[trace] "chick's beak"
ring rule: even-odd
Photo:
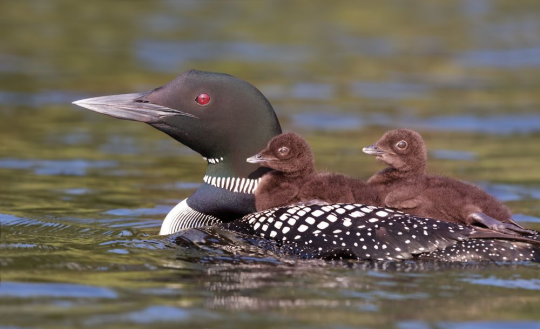
[[[385,152],[380,149],[374,144],[363,148],[362,151],[367,154],[371,155],[378,156],[385,154],[387,152]]]

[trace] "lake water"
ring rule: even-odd
[[[178,247],[157,234],[163,218],[175,204],[191,194],[202,181],[206,165],[199,155],[145,124],[112,119],[71,105],[71,101],[92,96],[145,91],[161,85],[189,69],[225,72],[252,82],[271,100],[285,131],[300,132],[312,144],[318,168],[367,178],[382,166],[360,151],[391,128],[408,127],[421,131],[430,150],[429,170],[477,183],[508,205],[523,226],[540,230],[540,3],[536,1],[487,0],[455,1],[226,1],[1,1],[0,51],[0,328],[169,328],[395,328],[399,329],[540,328],[540,265],[531,263],[499,264],[348,263],[298,260],[240,244],[236,249]]]

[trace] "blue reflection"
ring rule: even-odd
[[[78,92],[60,91],[53,90],[40,92],[20,92],[4,91],[0,90],[0,105],[20,106],[41,108],[41,107],[49,105],[60,105],[64,106],[77,99],[85,98],[83,93]],[[1,65],[0,70],[1,72]]]
[[[172,206],[158,205],[153,208],[126,209],[115,209],[105,212],[105,214],[119,216],[140,216],[157,215],[168,214],[173,207]]]
[[[540,279],[502,279],[491,276],[487,278],[481,278],[477,279],[469,278],[463,279],[463,281],[468,282],[474,284],[505,288],[510,289],[540,290]]]
[[[411,116],[400,116],[394,117],[382,114],[373,115],[347,114],[341,114],[326,112],[306,112],[292,115],[292,120],[294,125],[299,127],[328,130],[353,129],[357,129],[368,126],[380,126],[392,128],[401,127],[406,127],[411,129],[443,131],[456,131],[482,133],[499,135],[520,134],[527,134],[540,132],[540,114],[530,114],[496,115],[483,117],[468,115],[442,116],[437,116],[429,118],[423,118]]]
[[[427,85],[411,83],[387,82],[357,82],[352,84],[352,94],[366,98],[377,99],[386,99],[390,100],[395,99],[410,99],[425,98],[430,90]]]
[[[0,168],[9,169],[14,169],[33,170],[36,175],[57,175],[80,176],[84,176],[89,169],[100,168],[109,168],[118,166],[116,161],[99,161],[75,159],[76,160],[23,160],[17,159],[5,158],[0,160]]]
[[[169,322],[180,321],[188,319],[191,315],[187,311],[179,308],[167,306],[151,306],[141,311],[128,313],[125,317],[127,320],[139,323],[146,323],[148,324],[156,322]]]
[[[476,153],[472,152],[463,151],[451,150],[433,150],[429,152],[433,157],[438,159],[453,160],[462,160],[471,161],[476,159],[477,158]]]
[[[224,42],[174,41],[140,40],[135,45],[135,55],[140,61],[154,70],[170,73],[173,68],[178,67],[190,61],[221,60],[232,60],[240,62],[258,62],[291,63],[305,61],[311,57],[309,48],[297,46],[274,45],[243,42]]]
[[[466,66],[487,67],[494,67],[504,69],[512,69],[526,67],[540,67],[540,48],[529,48],[527,49],[490,50],[482,50],[467,52],[457,57],[457,61],[462,65]]]
[[[2,282],[0,285],[0,296],[6,296],[23,298],[34,297],[53,297],[96,298],[105,298],[109,299],[118,297],[117,293],[109,289],[105,288],[73,284],[47,283],[33,283],[11,282]]]

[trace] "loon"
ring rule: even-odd
[[[76,101],[74,104],[120,119],[144,122],[161,131],[200,154],[208,164],[202,185],[193,195],[179,203],[167,216],[159,234],[170,234],[186,228],[212,225],[233,220],[255,211],[254,192],[263,174],[270,170],[246,162],[246,158],[256,153],[265,147],[270,139],[282,132],[278,119],[271,105],[262,93],[253,86],[245,81],[226,74],[192,70],[182,74],[167,84],[148,92],[99,97]]]
[[[252,163],[258,163],[262,166],[275,170],[264,175],[255,193],[255,202],[257,211],[286,206],[295,203],[311,204],[324,202],[329,203],[354,203],[377,204],[376,194],[368,188],[365,182],[345,175],[333,173],[316,173],[314,169],[314,158],[310,146],[300,135],[293,133],[285,133],[272,138],[265,149],[246,160]]]
[[[456,223],[463,223],[469,225],[478,224],[483,225],[495,231],[510,234],[531,234],[535,232],[523,228],[512,219],[510,210],[492,196],[474,185],[444,176],[426,174],[427,151],[423,140],[418,132],[407,129],[397,129],[386,132],[375,144],[363,149],[366,154],[375,155],[377,159],[389,166],[368,179],[368,185],[378,192],[383,205],[389,207],[406,211],[410,214],[423,217],[435,218]]]
[[[206,230],[203,226],[220,226],[229,230],[274,241],[284,250],[305,258],[376,260],[381,259],[421,259],[447,261],[487,260],[494,261],[540,261],[540,250],[538,236],[518,237],[464,225],[417,217],[394,210],[376,206],[350,203],[326,205],[296,205],[255,212],[254,192],[262,176],[270,170],[245,161],[247,158],[265,148],[270,139],[281,133],[281,127],[272,106],[260,91],[247,82],[226,74],[192,70],[182,74],[167,84],[148,92],[98,97],[74,101],[76,105],[120,119],[145,122],[199,153],[208,163],[203,184],[189,197],[172,209],[163,222],[160,234],[165,235],[176,233],[175,239],[184,239],[192,232],[199,232],[204,236]]]

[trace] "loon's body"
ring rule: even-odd
[[[315,205],[305,207],[291,206],[255,213],[254,192],[262,176],[268,170],[246,162],[246,158],[263,149],[271,138],[282,132],[273,108],[265,97],[251,84],[229,75],[191,70],[181,75],[163,87],[144,93],[99,97],[73,102],[78,105],[117,118],[147,123],[201,154],[209,162],[204,182],[195,193],[175,207],[164,220],[160,234],[171,234],[185,229],[211,225],[220,225],[230,230],[274,240],[300,257],[307,252],[310,257],[332,258],[383,259],[387,256],[393,259],[436,259],[446,261],[467,260],[459,257],[464,252],[477,255],[476,260],[529,260],[540,261],[536,237],[516,237],[451,223],[442,223],[432,219],[418,218],[391,210],[355,204]],[[400,228],[398,223],[407,223]]]
[[[378,160],[383,162],[389,166],[368,179],[368,185],[376,191],[382,201],[380,205],[398,209],[417,216],[433,218],[466,225],[481,224],[493,230],[509,234],[530,234],[535,233],[524,229],[513,220],[509,209],[489,194],[474,185],[444,176],[426,174],[427,155],[425,145],[421,135],[414,131],[406,129],[397,129],[385,133],[381,139],[371,146],[364,148],[364,152],[376,156]]]
[[[247,159],[248,162],[255,163],[275,170],[264,175],[255,193],[255,202],[257,211],[290,205],[298,202],[309,203],[317,202],[336,203],[356,203],[377,204],[376,194],[368,188],[365,182],[341,174],[329,173],[317,173],[314,169],[314,159],[311,149],[306,141],[301,136],[294,133],[285,133],[272,138],[267,147],[256,155]]]
[[[420,218],[386,208],[356,204],[343,204],[315,205],[299,205],[277,208],[248,215],[241,219],[229,223],[219,224],[225,228],[278,241],[281,251],[306,258],[342,259],[365,260],[399,260],[414,259],[444,261],[540,261],[540,241],[536,235],[528,238],[504,234],[479,228],[426,218]]]

